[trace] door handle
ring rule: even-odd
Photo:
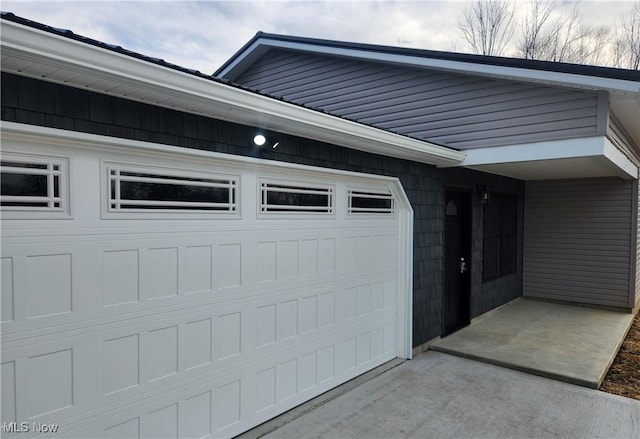
[[[460,259],[460,274],[462,274],[466,272],[468,270],[465,259],[466,258],[462,257]]]

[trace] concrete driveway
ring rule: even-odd
[[[246,433],[244,437],[259,437],[270,431],[265,437],[272,438],[544,438],[640,438],[640,402],[594,390],[438,352],[428,351],[387,371],[277,428],[278,420]]]

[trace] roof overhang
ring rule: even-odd
[[[638,179],[638,167],[618,149],[605,137],[598,136],[587,138],[553,141],[466,150],[467,156],[460,166],[519,179],[526,180],[540,180],[615,176],[625,179]]]
[[[148,61],[2,19],[2,70],[8,72],[124,98],[214,118],[303,137],[363,151],[436,165],[453,165],[461,162],[466,155],[462,152],[350,121],[225,84],[214,79],[171,68]]]
[[[258,34],[254,39],[239,51],[222,67],[214,75],[233,81],[252,64],[271,49],[282,49],[337,56],[369,61],[389,63],[417,68],[425,68],[461,74],[481,76],[489,78],[596,91],[605,91],[609,93],[612,110],[636,143],[640,145],[640,81],[587,74],[563,72],[548,70],[473,62],[414,55],[412,51],[402,52],[380,46],[375,50],[368,50],[369,45],[334,45],[317,40],[292,37],[290,40],[277,36]],[[517,60],[512,61],[525,64],[530,60]],[[595,69],[591,66],[582,66],[586,69]],[[574,65],[576,71],[581,66]]]
[[[417,67],[429,68],[438,70],[477,75],[501,79],[507,79],[551,85],[594,90],[606,90],[612,93],[621,94],[640,94],[640,82],[631,80],[606,77],[500,65],[427,57],[381,50],[375,51],[362,49],[355,45],[351,47],[323,45],[292,40],[288,41],[267,36],[259,36],[250,44],[237,53],[232,60],[216,73],[217,77],[233,80],[250,65],[272,48],[287,49],[327,55],[331,55]]]

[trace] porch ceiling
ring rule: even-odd
[[[482,148],[465,151],[468,157],[459,165],[468,168],[525,180],[540,180],[615,176],[625,179],[638,179],[638,167],[610,142],[606,137],[599,136],[589,138],[554,141],[489,148]]]

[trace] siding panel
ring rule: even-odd
[[[633,233],[633,182],[612,178],[548,181],[529,181],[525,187],[525,205],[523,295],[527,297],[562,300],[626,308],[629,306],[632,241],[635,237]]]
[[[240,84],[273,96],[321,110],[353,120],[399,133],[461,149],[484,147],[597,135],[597,93],[503,81],[389,64],[369,62],[333,56],[304,53],[275,49],[268,52],[236,80]]]

